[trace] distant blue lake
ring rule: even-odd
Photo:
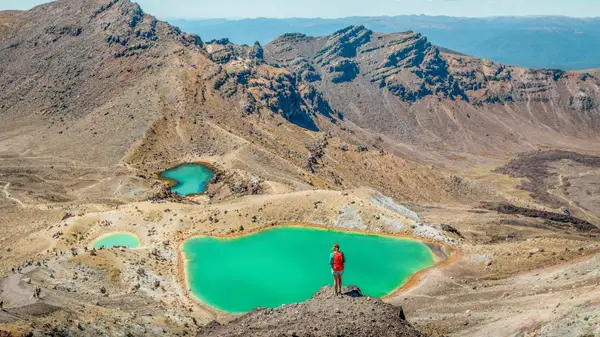
[[[184,164],[171,169],[170,169],[161,173],[161,177],[172,180],[177,183],[171,187],[171,191],[178,193],[178,194],[186,196],[195,194],[199,194],[204,192],[208,183],[214,174],[214,171],[200,164]]]

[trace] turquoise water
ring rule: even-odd
[[[185,241],[182,248],[186,261],[186,273],[191,292],[206,304],[221,310],[233,313],[247,312],[257,307],[273,307],[309,299],[322,286],[333,283],[329,261],[332,243],[338,242],[346,257],[346,266],[343,278],[343,285],[356,285],[368,296],[381,297],[391,293],[405,282],[414,273],[434,264],[433,254],[426,245],[418,241],[400,238],[287,226],[268,229],[251,235],[230,239],[222,239],[211,237],[195,237]]]
[[[101,239],[93,243],[93,248],[99,249],[103,246],[106,248],[111,248],[117,246],[125,246],[129,248],[136,248],[140,246],[140,242],[137,236],[133,234],[129,233],[116,233],[105,236]]]
[[[171,188],[172,191],[185,196],[189,195],[202,193],[206,188],[206,186],[214,174],[214,172],[205,166],[198,164],[184,164],[161,173],[161,177],[172,179],[178,183]]]

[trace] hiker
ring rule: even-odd
[[[342,289],[342,276],[344,269],[345,258],[343,252],[340,251],[339,243],[335,243],[332,247],[333,251],[330,255],[329,261],[332,269],[332,273],[334,280],[334,289],[336,295],[341,295]]]

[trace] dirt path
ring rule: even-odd
[[[27,206],[20,200],[11,196],[10,192],[9,194],[10,182],[2,181],[0,181],[1,183],[5,183],[6,184],[3,189],[3,192],[5,196],[7,199],[16,203],[21,207],[23,208],[27,208]]]
[[[0,183],[4,183],[6,184],[2,190],[5,197],[7,199],[15,203],[20,207],[24,209],[34,209],[43,210],[56,209],[60,207],[62,207],[57,203],[52,205],[42,204],[32,205],[34,204],[27,204],[22,201],[19,199],[14,197],[10,194],[9,190],[11,183],[9,182],[4,181],[0,181]]]

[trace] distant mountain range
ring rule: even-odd
[[[199,34],[205,42],[214,39],[226,38],[237,44],[252,44],[257,41],[264,45],[285,33],[303,33],[310,36],[325,36],[350,25],[362,25],[371,30],[384,33],[401,32],[411,30],[425,35],[431,43],[466,54],[516,66],[535,68],[556,68],[566,70],[576,70],[596,68],[600,67],[600,18],[585,19],[564,17],[519,17],[465,18],[434,16],[413,16],[353,17],[336,19],[304,18],[277,19],[265,18],[233,20],[222,19],[186,20],[168,20],[186,32]]]

